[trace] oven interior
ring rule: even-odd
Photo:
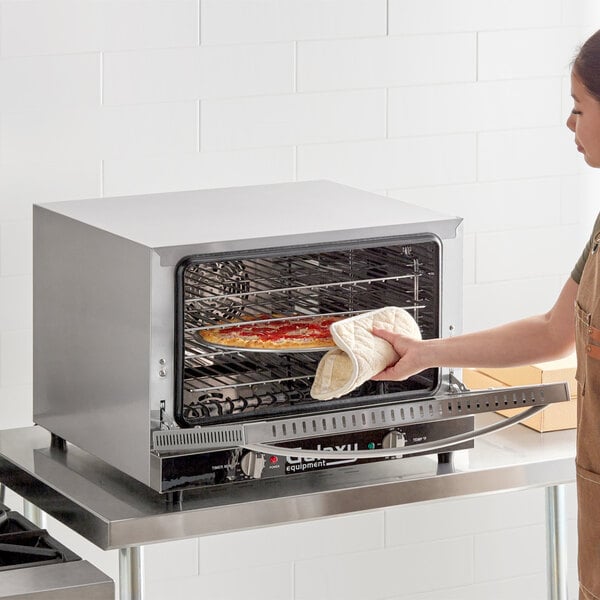
[[[175,419],[181,428],[237,421],[353,407],[422,396],[436,390],[439,385],[439,369],[429,369],[403,382],[367,382],[347,396],[333,401],[319,402],[312,399],[309,392],[322,351],[280,352],[219,348],[205,342],[198,333],[204,329],[265,319],[265,315],[286,319],[320,315],[350,316],[388,306],[399,306],[409,311],[418,323],[424,339],[438,337],[440,329],[440,275],[441,245],[434,236],[420,236],[409,239],[374,240],[358,243],[273,249],[244,254],[188,256],[176,268],[176,348]]]

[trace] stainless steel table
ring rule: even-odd
[[[65,451],[50,447],[50,434],[38,427],[0,431],[0,481],[33,506],[57,519],[101,548],[120,550],[120,600],[143,600],[143,545],[151,543],[294,522],[436,499],[539,487],[546,487],[549,596],[550,600],[566,600],[566,576],[564,484],[575,481],[575,434],[574,430],[541,434],[519,425],[475,441],[475,449],[455,452],[452,464],[438,464],[436,456],[416,457],[235,485],[235,494],[229,486],[185,492],[181,504],[168,504],[163,497],[71,444]],[[502,417],[486,414],[477,417],[477,427],[489,424]]]

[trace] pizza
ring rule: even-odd
[[[329,330],[331,324],[341,319],[341,317],[321,316],[297,318],[283,318],[271,315],[259,315],[225,323],[221,327],[201,330],[197,333],[204,341],[214,345],[239,348],[262,350],[286,350],[318,348],[329,348],[335,346]],[[244,323],[250,319],[251,323]]]

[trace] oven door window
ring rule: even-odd
[[[210,329],[268,319],[292,319],[317,316],[346,317],[387,306],[399,306],[408,310],[415,318],[425,339],[439,336],[440,294],[440,243],[432,237],[423,236],[409,239],[378,240],[362,243],[271,249],[248,255],[190,256],[180,262],[176,270],[176,365],[175,418],[182,427],[288,415],[354,407],[421,396],[436,390],[439,384],[439,369],[430,369],[404,382],[368,382],[345,397],[327,402],[314,401],[309,393],[317,366],[323,354],[322,350],[260,351],[220,346],[206,342],[202,333]]]

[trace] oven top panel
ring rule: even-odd
[[[445,215],[383,196],[327,181],[310,181],[256,186],[79,200],[41,204],[40,207],[113,234],[166,254],[174,247],[187,247],[186,254],[222,252],[307,243],[315,243],[431,232],[442,239],[455,237],[460,218]]]

